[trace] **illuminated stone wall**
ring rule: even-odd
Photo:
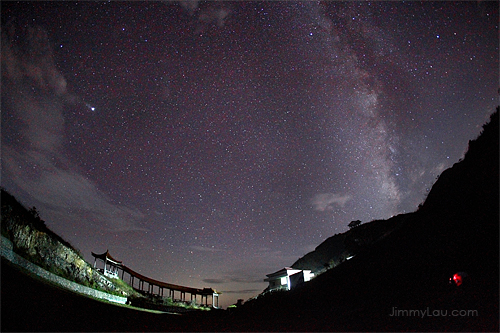
[[[128,298],[110,294],[93,289],[68,280],[54,274],[32,263],[18,255],[12,251],[13,246],[11,241],[2,236],[1,239],[1,253],[2,257],[42,278],[57,284],[72,291],[90,296],[101,299],[104,299],[113,302],[125,304]]]

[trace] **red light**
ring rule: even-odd
[[[459,286],[462,284],[462,276],[457,273],[453,275],[453,279],[456,285]]]

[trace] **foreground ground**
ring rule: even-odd
[[[28,275],[23,271],[2,260],[1,331],[120,331],[280,331],[395,331],[399,330],[426,331],[494,331],[498,326],[498,306],[489,307],[498,297],[482,289],[463,289],[443,288],[439,292],[441,297],[434,297],[437,290],[416,290],[414,295],[420,295],[414,299],[399,299],[395,293],[392,297],[387,297],[391,290],[374,290],[370,292],[359,290],[367,298],[365,303],[357,304],[346,299],[330,300],[321,300],[317,303],[332,304],[336,306],[325,306],[323,312],[314,304],[292,304],[297,310],[292,317],[276,316],[268,312],[263,312],[251,306],[234,311],[216,311],[193,313],[182,315],[148,311],[103,302],[67,291]],[[430,313],[424,317],[414,314],[410,316],[402,310],[427,310],[431,311],[438,310],[448,310],[448,316],[435,316]],[[476,310],[468,315],[458,316],[450,316],[453,309],[460,310]],[[279,307],[280,300],[287,301],[278,295],[274,295],[272,300],[267,300]],[[400,300],[391,304],[388,300]],[[346,290],[350,295],[353,290]],[[377,295],[382,296],[377,302]]]

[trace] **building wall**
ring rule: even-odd
[[[303,270],[295,273],[291,275],[276,277],[272,280],[269,281],[269,289],[272,290],[282,288],[294,288],[298,284],[309,281],[315,276],[310,270]],[[290,285],[288,284],[290,280]]]

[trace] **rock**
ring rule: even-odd
[[[80,253],[60,237],[47,228],[42,220],[24,207],[12,196],[3,189],[2,190],[1,224],[2,230],[2,235],[10,239],[13,244],[13,251],[41,267],[65,278],[84,285],[96,287],[105,291],[116,291],[125,296],[129,295],[131,289],[126,291],[116,285],[95,269],[87,262],[82,257]]]

